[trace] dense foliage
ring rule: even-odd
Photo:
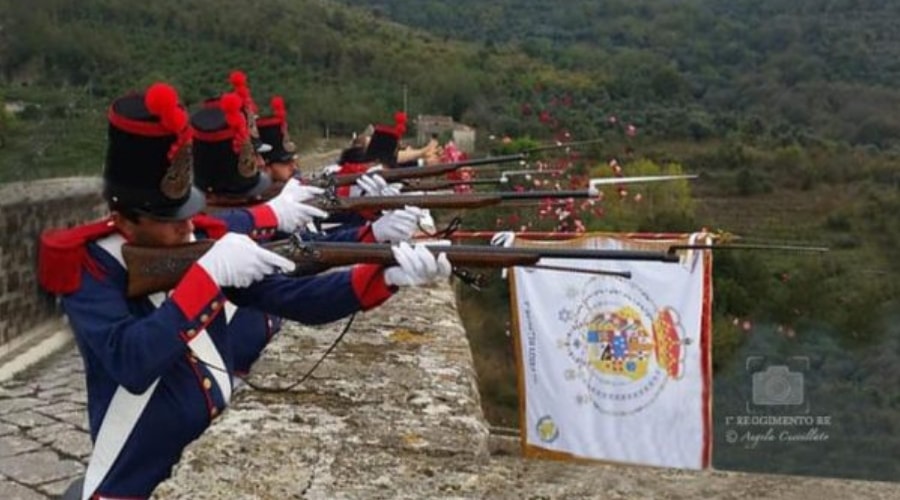
[[[270,94],[285,95],[293,131],[307,150],[323,135],[346,136],[373,121],[386,121],[405,103],[410,114],[446,114],[476,127],[480,149],[503,153],[551,140],[603,138],[604,143],[564,161],[574,175],[552,178],[542,188],[581,182],[588,175],[629,175],[679,171],[702,173],[699,181],[606,192],[603,203],[565,207],[565,217],[554,207],[492,209],[464,214],[465,228],[645,231],[689,231],[705,226],[764,241],[781,240],[829,245],[829,254],[716,252],[714,281],[715,467],[900,480],[896,462],[900,389],[896,388],[900,274],[900,122],[898,118],[900,65],[900,3],[883,0],[570,0],[560,4],[530,0],[339,0],[186,0],[178,2],[123,0],[0,0],[0,181],[101,172],[106,107],[112,97],[162,78],[175,84],[190,105],[226,90],[229,70],[243,69],[264,113]],[[742,449],[725,443],[721,416],[741,413],[750,381],[742,363],[750,355],[811,358],[806,390],[814,414],[828,414],[837,422],[827,443]],[[517,398],[509,337],[505,336],[508,300],[504,283],[498,281],[482,293],[460,290],[460,309],[471,337],[486,409],[493,422],[515,426]],[[489,140],[506,134],[519,139],[506,145]]]
[[[774,140],[813,143],[834,140],[883,148],[895,147],[900,139],[900,122],[892,111],[900,102],[896,81],[900,80],[900,41],[894,24],[900,15],[900,4],[886,0],[667,0],[574,0],[559,4],[530,0],[461,0],[453,2],[410,0],[340,0],[345,3],[366,6],[382,16],[452,38],[480,41],[492,47],[515,47],[558,68],[590,74],[594,84],[582,94],[587,117],[613,109],[658,135],[698,139],[744,132]]]

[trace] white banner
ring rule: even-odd
[[[632,279],[566,271],[516,268],[511,282],[514,328],[520,350],[519,377],[523,447],[527,456],[552,456],[695,469],[708,467],[710,452],[710,348],[711,258],[708,251],[692,251],[679,263],[605,261],[541,260],[543,265],[632,272]],[[653,241],[603,235],[593,235],[563,242],[515,242],[514,246],[654,250],[688,242],[688,235]]]

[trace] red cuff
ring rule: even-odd
[[[220,289],[218,285],[200,265],[193,264],[179,284],[172,293],[171,298],[185,316],[191,321],[212,302],[220,295]]]
[[[391,287],[386,284],[384,277],[384,267],[374,264],[361,264],[354,266],[351,270],[351,285],[363,311],[368,310],[379,305],[391,297],[398,287]]]
[[[361,243],[377,243],[374,234],[371,224],[367,224],[360,227],[357,236],[357,241]]]
[[[277,227],[278,223],[278,219],[275,213],[268,204],[259,204],[248,209],[254,222],[254,226],[258,229],[271,228]]]
[[[380,214],[378,210],[359,210],[358,215],[370,222],[375,220],[379,218]]]

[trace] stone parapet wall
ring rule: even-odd
[[[482,414],[470,349],[448,285],[428,290],[405,290],[378,309],[359,315],[344,340],[305,383],[287,392],[269,393],[243,386],[235,395],[231,405],[202,437],[188,447],[170,479],[158,487],[153,498],[329,499],[486,498],[655,498],[678,499],[719,498],[900,498],[900,484],[718,472],[695,472],[627,466],[589,465],[492,455],[487,424]],[[254,368],[251,383],[283,387],[297,380],[312,366],[339,333],[343,322],[314,329],[288,323]]]
[[[53,297],[39,290],[36,271],[37,244],[40,233],[49,227],[67,227],[103,216],[105,206],[100,195],[101,183],[99,178],[61,178],[49,180],[0,184],[0,291],[0,346],[5,345],[21,334],[45,321],[59,316],[59,312]]]

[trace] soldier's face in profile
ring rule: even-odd
[[[113,219],[116,226],[126,239],[131,243],[142,246],[165,247],[189,243],[194,229],[191,219],[177,221],[159,220],[144,216],[139,216],[137,222],[129,220],[117,213],[113,213]]]
[[[273,181],[280,182],[286,182],[292,178],[296,170],[296,160],[293,159],[287,162],[273,162],[266,168]]]

